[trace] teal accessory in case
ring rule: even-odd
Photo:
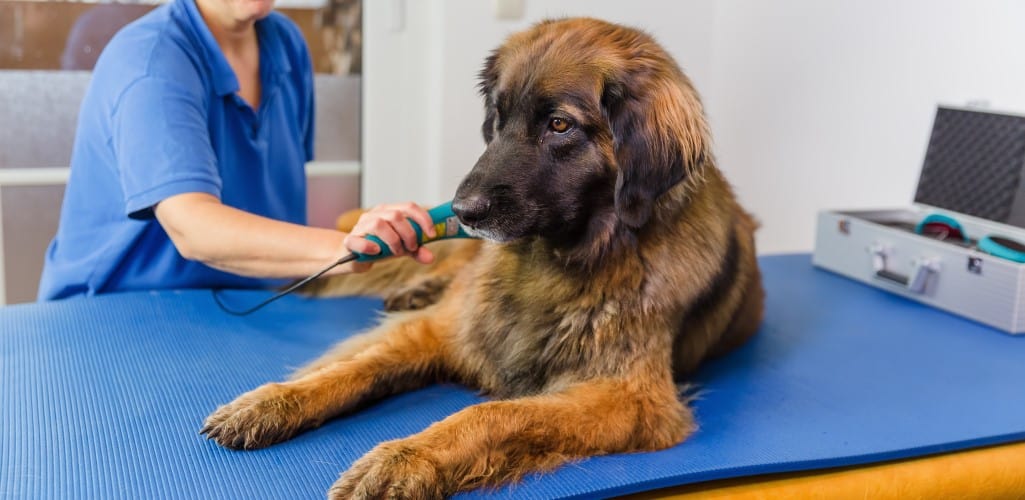
[[[994,256],[1020,263],[1025,263],[1025,245],[1017,241],[1004,237],[991,235],[987,235],[979,240],[977,245],[979,250]]]

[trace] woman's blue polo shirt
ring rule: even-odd
[[[270,218],[302,224],[306,221],[305,163],[312,159],[314,118],[312,65],[305,42],[295,24],[276,12],[256,23],[260,52],[261,103],[256,111],[237,95],[239,83],[192,0],[177,0],[159,7],[121,30],[110,42],[97,62],[80,113],[59,228],[47,251],[39,292],[40,300],[132,290],[178,288],[265,287],[279,282],[240,277],[182,258],[154,216],[153,207],[166,197],[191,191],[212,194],[227,205]]]

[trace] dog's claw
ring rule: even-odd
[[[280,384],[268,384],[243,395],[232,402],[219,408],[208,417],[200,432],[220,445],[235,449],[253,449],[262,448],[290,438],[302,429],[311,427],[311,423],[302,417],[301,401],[290,393],[288,388]]]

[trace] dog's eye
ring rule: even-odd
[[[561,118],[552,118],[549,122],[549,128],[553,131],[557,133],[564,133],[568,131],[572,126],[572,124],[569,120]]]

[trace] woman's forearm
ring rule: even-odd
[[[347,234],[335,230],[309,227],[275,220],[245,212],[222,204],[216,197],[201,193],[187,193],[170,197],[158,204],[155,210],[156,216],[178,250],[186,259],[198,261],[217,269],[245,276],[276,278],[292,278],[314,273],[348,253],[342,242]],[[350,271],[345,265],[335,269],[331,274]]]

